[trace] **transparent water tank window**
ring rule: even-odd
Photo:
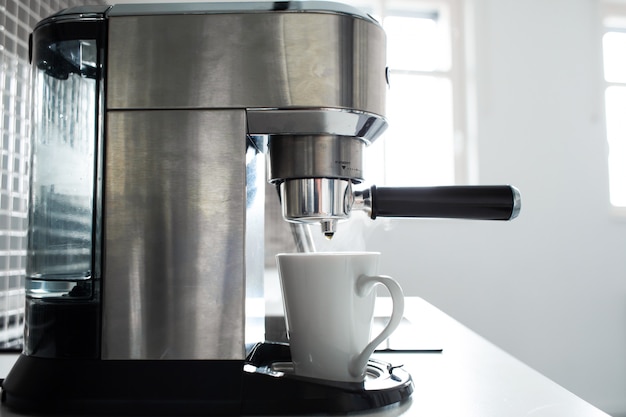
[[[94,41],[70,40],[39,47],[35,56],[36,62],[33,79],[35,84],[33,128],[32,199],[29,216],[29,254],[27,268],[27,286],[32,296],[44,296],[67,292],[74,288],[74,284],[51,284],[52,281],[66,280],[76,282],[91,278],[93,198],[96,119],[96,46]]]

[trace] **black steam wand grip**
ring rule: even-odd
[[[448,186],[426,187],[371,187],[371,218],[382,217],[411,217],[434,218],[449,218],[487,220],[510,220],[518,216],[521,206],[520,192],[514,187],[506,185],[498,185],[496,186]]]

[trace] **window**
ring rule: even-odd
[[[604,24],[603,47],[605,90],[605,103],[607,138],[609,149],[609,181],[610,201],[613,206],[626,208],[626,119],[624,115],[626,108],[626,7],[614,6],[606,9]]]
[[[465,100],[463,84],[463,51],[461,37],[461,3],[456,1],[414,1],[402,3],[379,0],[363,0],[352,4],[372,14],[383,26],[387,35],[387,61],[390,87],[388,92],[387,105],[388,130],[366,151],[365,164],[365,176],[368,183],[393,186],[411,186],[460,184],[469,182],[466,139]]]

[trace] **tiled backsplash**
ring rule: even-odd
[[[0,162],[1,183],[0,188],[0,349],[20,348],[23,330],[24,314],[24,286],[28,193],[28,164],[30,125],[30,66],[28,60],[28,37],[35,24],[42,19],[64,8],[88,4],[105,4],[105,1],[57,0],[3,0],[0,6],[0,89],[2,93],[0,112],[1,155]]]

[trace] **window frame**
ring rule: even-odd
[[[453,163],[454,169],[452,185],[463,185],[476,183],[478,179],[478,169],[475,140],[471,134],[472,123],[468,118],[470,114],[468,102],[466,71],[466,51],[468,47],[465,34],[465,3],[461,0],[343,0],[354,6],[368,12],[382,24],[386,16],[426,17],[436,12],[439,20],[447,26],[450,46],[450,68],[446,70],[423,71],[419,70],[400,70],[390,69],[390,75],[400,74],[421,75],[449,79],[452,87],[452,119]]]
[[[601,3],[600,22],[600,34],[599,41],[601,48],[602,70],[602,91],[603,103],[605,107],[604,113],[605,135],[607,150],[607,165],[608,191],[609,199],[608,203],[612,214],[617,217],[626,219],[626,205],[614,205],[610,198],[611,186],[611,173],[608,165],[609,161],[608,123],[607,122],[606,96],[607,92],[610,87],[617,86],[626,88],[626,82],[613,82],[606,79],[604,68],[604,37],[607,33],[614,32],[619,32],[626,33],[626,4],[609,1],[605,1]],[[609,24],[608,20],[619,21],[619,25]]]

